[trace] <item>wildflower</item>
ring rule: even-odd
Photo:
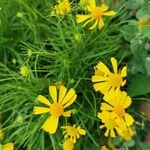
[[[122,68],[121,72],[119,74],[117,67],[117,60],[113,57],[112,56],[111,61],[114,73],[110,72],[110,71],[104,63],[100,62],[96,65],[96,73],[93,77],[92,75],[92,82],[96,83],[94,85],[94,87],[95,91],[99,91],[103,93],[104,94],[108,92],[110,90],[115,90],[120,89],[120,87],[125,85],[126,81],[127,80],[123,80],[124,76],[125,78],[127,74],[127,71],[126,73],[127,68],[126,66]]]
[[[22,115],[18,115],[20,116],[17,116],[16,121],[16,123],[22,124],[24,121],[24,119]]]
[[[97,117],[102,120],[102,121],[104,124],[105,125],[101,125],[100,128],[104,128],[105,127],[107,129],[105,133],[104,134],[106,137],[110,135],[112,137],[116,137],[115,131],[116,129],[117,133],[120,133],[120,129],[121,131],[124,127],[125,130],[126,127],[124,123],[125,122],[122,122],[119,120],[118,119],[116,116],[116,114],[105,111],[104,111],[100,113],[98,113]]]
[[[121,137],[127,141],[132,139],[132,138],[135,133],[132,129],[131,127],[129,128],[128,128],[120,133]]]
[[[94,1],[92,1],[88,4],[87,9],[89,13],[90,14],[84,15],[76,15],[77,24],[78,23],[85,22],[83,26],[83,27],[90,23],[90,22],[94,23],[93,22],[95,23],[88,29],[92,29],[94,28],[98,25],[99,30],[100,29],[105,25],[103,20],[103,16],[114,16],[116,13],[114,11],[110,11],[106,12],[108,10],[108,6],[105,4],[104,3],[100,6],[96,6],[96,2]]]
[[[139,19],[138,24],[139,24],[139,28],[140,27],[144,26],[150,23],[150,20],[148,19]]]
[[[57,14],[64,15],[68,14],[71,10],[71,8],[70,4],[68,0],[58,0],[58,5],[55,5],[55,9]]]
[[[65,135],[65,139],[69,138],[73,143],[76,143],[76,139],[80,137],[80,135],[85,135],[86,133],[86,131],[85,130],[80,128],[80,126],[76,127],[75,126],[75,125],[71,126],[63,126],[62,128],[66,130],[62,133]]]
[[[74,148],[74,143],[70,140],[72,139],[68,139],[64,141],[66,142],[63,143],[63,149],[66,150],[73,150]]]
[[[124,122],[125,120],[126,125],[128,126],[132,125],[134,121],[133,117],[129,114],[125,112],[125,109],[129,107],[130,106],[132,102],[130,96],[129,97],[125,91],[121,92],[123,91],[111,91],[109,92],[105,95],[103,99],[107,102],[106,103],[102,103],[100,108],[103,112],[104,111],[114,112],[121,120],[122,118]]]
[[[101,150],[109,150],[105,145],[103,146],[102,146]]]
[[[29,68],[26,66],[21,66],[20,70],[20,74],[24,77],[27,77],[29,73]]]
[[[19,12],[15,15],[19,18],[23,18],[24,14],[20,12]]]
[[[71,105],[76,99],[77,96],[74,90],[75,89],[70,89],[67,94],[67,90],[64,86],[60,86],[60,87],[57,92],[57,90],[56,86],[50,86],[49,88],[49,92],[52,99],[52,103],[47,99],[44,96],[40,95],[37,97],[38,101],[39,101],[44,104],[48,106],[49,107],[34,107],[34,114],[38,115],[40,114],[49,113],[50,115],[43,125],[42,128],[42,129],[51,134],[54,134],[56,131],[58,126],[59,118],[62,116],[66,117],[70,117],[71,113],[71,110],[65,112],[64,109]],[[57,93],[58,91],[58,95]]]
[[[8,144],[2,145],[0,143],[0,150],[2,149],[3,150],[13,150],[14,148],[14,144],[12,143],[6,143]]]

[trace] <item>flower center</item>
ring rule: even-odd
[[[100,7],[96,7],[91,13],[91,17],[94,19],[100,19],[98,18],[102,17],[103,13]]]
[[[114,120],[111,119],[105,124],[107,129],[111,129],[110,130],[115,128],[116,126],[116,124]]]
[[[119,85],[120,87],[123,81],[122,76],[119,74],[113,74],[109,77],[111,78],[109,79],[112,85],[113,86],[118,87]]]
[[[79,133],[77,133],[77,129],[74,127],[69,127],[68,130],[68,134],[71,136],[75,136]]]
[[[53,103],[50,107],[50,111],[51,115],[55,117],[59,117],[63,114],[64,110],[63,106],[61,104],[57,103]]]
[[[123,117],[125,113],[125,111],[121,106],[118,106],[114,107],[114,108],[113,112],[116,113],[119,117]]]

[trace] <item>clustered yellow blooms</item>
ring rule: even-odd
[[[104,134],[105,136],[116,137],[116,134],[120,135],[123,139],[128,140],[130,140],[134,134],[134,132],[131,127],[133,125],[134,121],[133,117],[128,113],[127,113],[126,109],[131,105],[132,101],[130,96],[128,96],[126,92],[121,90],[120,88],[125,85],[126,81],[126,80],[122,79],[127,76],[127,68],[128,67],[124,66],[119,73],[117,65],[117,60],[113,57],[112,56],[111,61],[113,69],[113,73],[111,72],[110,71],[104,63],[100,62],[96,65],[95,75],[93,77],[92,75],[92,80],[94,83],[93,88],[94,86],[95,91],[98,91],[105,95],[103,97],[104,102],[102,102],[100,108],[101,112],[98,113],[97,117],[102,121],[103,125],[100,126],[101,129],[106,127],[106,130]]]
[[[58,0],[58,4],[56,6],[55,4],[55,9],[57,14],[64,15],[68,14],[71,10],[71,6],[68,0]]]
[[[111,60],[112,65],[113,69],[113,73],[111,72],[110,71],[107,67],[103,62],[99,62],[96,66],[95,74],[96,75],[92,76],[92,82],[94,82],[94,87],[95,91],[99,91],[104,94],[109,92],[111,90],[119,90],[120,88],[120,87],[124,86],[126,82],[127,81],[122,78],[126,77],[127,73],[126,72],[127,68],[125,65],[120,72],[118,72],[117,65],[117,61],[116,59],[112,57]]]
[[[76,125],[72,125],[74,126],[62,126],[62,129],[66,130],[63,132],[65,141],[64,141],[63,145],[63,149],[66,150],[73,150],[74,146],[75,142],[76,144],[76,138],[77,140],[80,136],[81,135],[85,135],[86,133],[86,131],[85,130],[80,128],[80,126],[76,127]]]
[[[65,109],[75,102],[75,101],[77,97],[76,93],[74,89],[70,89],[67,93],[67,88],[62,84],[58,85],[60,86],[49,86],[50,102],[48,99],[41,95],[38,96],[37,99],[40,102],[46,105],[47,107],[34,106],[34,114],[37,115],[48,113],[49,115],[49,116],[42,126],[42,129],[47,132],[51,134],[52,134],[56,133],[58,126],[58,124],[60,117],[64,116],[65,117],[70,117],[72,112],[72,110],[69,110],[65,111]],[[80,128],[80,126],[76,127],[75,125],[71,126],[62,126],[62,129],[66,130],[63,132],[65,141],[63,145],[64,150],[73,150],[74,146],[75,142],[76,144],[76,138],[77,140],[80,136],[81,135],[85,135],[86,133],[86,131],[85,130]]]
[[[91,24],[90,25],[89,29],[93,29],[96,28],[97,25],[99,29],[103,28],[105,25],[104,20],[104,16],[115,16],[116,14],[116,12],[112,10],[113,11],[108,11],[109,7],[104,3],[103,2],[101,6],[97,6],[96,4],[96,0],[80,0],[79,5],[80,6],[84,8],[88,13],[89,14],[78,14],[76,15],[76,19],[77,23],[81,23],[84,22],[83,26],[82,27],[86,26],[87,24]],[[58,0],[57,3],[59,4],[55,5],[55,7],[56,13],[60,15],[64,15],[68,14],[71,10],[71,5],[69,1],[70,0]]]

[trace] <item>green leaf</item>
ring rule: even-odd
[[[139,142],[139,144],[142,149],[143,150],[150,150],[150,144],[146,144],[141,142]]]
[[[150,8],[148,7],[146,7],[141,9],[137,12],[136,16],[138,19],[142,19],[140,18],[145,19],[150,19]]]
[[[125,142],[124,143],[123,145],[127,147],[131,147],[134,146],[135,142],[134,140],[130,140]]]
[[[133,40],[132,41],[130,46],[131,50],[131,51],[136,59],[141,60],[142,58],[146,52],[146,51],[143,45],[142,41],[135,39]]]
[[[140,7],[144,4],[144,0],[130,0],[127,5],[128,8],[131,9],[136,9]]]
[[[136,96],[143,95],[149,93],[150,93],[150,76],[142,75],[138,75],[140,76],[134,76],[136,77],[132,78],[131,82],[128,87],[127,89],[127,93],[131,96]]]
[[[135,25],[125,25],[127,26],[123,26],[120,30],[121,31],[123,35],[126,40],[131,42],[135,37],[138,31],[138,27]]]
[[[145,57],[144,62],[144,64],[147,75],[150,75],[150,57]]]
[[[148,37],[150,37],[150,25],[144,25],[146,26],[141,27],[141,33],[143,38]]]

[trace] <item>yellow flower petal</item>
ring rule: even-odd
[[[122,105],[125,109],[126,108],[130,106],[132,102],[130,96],[127,96],[127,93],[123,91],[122,93],[122,97],[124,94],[124,98],[122,98],[123,102]]]
[[[64,103],[64,108],[65,108],[69,106],[73,103],[74,103],[75,99],[76,101],[77,95],[74,95],[65,105]]]
[[[90,20],[88,20],[81,26],[83,27],[87,25],[87,24],[91,22],[91,18]]]
[[[56,86],[50,86],[49,88],[49,92],[52,99],[54,103],[57,103],[57,90]]]
[[[111,85],[110,86],[108,82],[100,82],[102,83],[97,83],[92,86],[94,87],[95,91],[101,91],[103,93],[109,92],[108,91],[104,89],[107,87],[109,87],[110,89]],[[107,89],[108,89],[109,88],[107,88]]]
[[[108,10],[108,6],[106,4],[102,4],[101,8],[101,12],[102,10],[103,12]]]
[[[66,94],[67,90],[64,86],[60,86],[59,93],[59,98],[58,102],[61,103]]]
[[[50,112],[50,109],[48,108],[40,107],[36,107],[35,105],[34,110],[34,114],[37,115],[45,113]]]
[[[112,56],[111,61],[113,68],[115,74],[117,74],[117,60],[113,57]]]
[[[112,16],[116,15],[116,12],[114,11],[107,11],[109,12],[104,12],[103,15],[108,16]]]
[[[101,105],[100,109],[105,111],[112,110],[114,110],[112,109],[114,108],[106,103],[101,103]]]
[[[78,23],[79,23],[83,22],[89,18],[90,18],[90,15],[76,15],[77,24]]]
[[[105,81],[108,80],[104,77],[99,75],[95,75],[93,76],[92,77],[92,82],[94,82]]]
[[[63,150],[73,150],[74,148],[74,143],[69,139],[65,140],[65,142],[63,144]]]
[[[52,104],[48,101],[49,100],[44,97],[45,96],[40,95],[37,97],[37,100],[46,105],[50,106]]]
[[[105,24],[102,18],[99,19],[98,28],[101,29]]]
[[[56,117],[50,116],[45,122],[42,127],[43,130],[51,134],[54,134],[56,132],[58,125],[59,117]]]
[[[70,117],[71,115],[71,110],[65,112],[64,111],[62,115],[65,117]]]
[[[89,29],[93,29],[97,26],[98,22],[98,18],[95,22]]]
[[[109,134],[109,132],[108,128],[104,134],[107,138]]]
[[[72,100],[73,96],[74,98],[75,93],[74,89],[70,89],[67,94],[64,98],[61,103],[63,105],[67,103],[71,100]]]
[[[78,131],[80,135],[86,135],[86,131],[84,129],[78,128]]]
[[[113,129],[110,131],[110,136],[112,137],[116,137],[116,136]]]
[[[125,67],[127,66],[123,67],[121,71],[121,75],[122,77],[126,77],[127,75],[127,67]]]
[[[13,150],[14,148],[14,144],[12,143],[8,143],[2,146],[2,150]]]
[[[102,72],[106,74],[110,74],[110,72],[106,65],[103,63],[101,62],[97,64],[96,68]]]
[[[133,124],[134,120],[132,116],[126,113],[125,112],[125,117],[124,115],[125,121],[127,126],[131,126]]]

